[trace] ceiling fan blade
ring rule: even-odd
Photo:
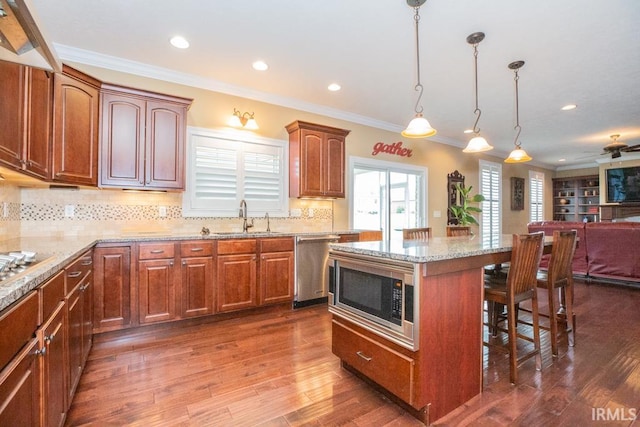
[[[640,150],[640,144],[635,144],[637,145],[628,146],[622,149],[621,150],[621,151],[628,152],[639,152]]]

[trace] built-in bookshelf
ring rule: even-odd
[[[581,176],[553,179],[553,219],[560,221],[576,221],[595,222],[599,221],[599,209],[600,195],[599,178],[596,174],[595,175]]]

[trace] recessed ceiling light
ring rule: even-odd
[[[258,61],[253,62],[252,66],[255,70],[260,71],[264,71],[268,69],[268,65],[263,61],[260,60]]]
[[[180,49],[184,49],[188,48],[190,44],[189,43],[184,37],[180,36],[175,36],[170,39],[170,43],[175,47]]]
[[[473,130],[471,129],[467,129],[462,133],[467,134],[473,133]]]
[[[564,158],[562,158],[557,161],[559,162],[564,162],[567,160]]]
[[[565,111],[572,110],[578,107],[577,106],[576,104],[569,104],[562,107],[561,110]]]
[[[342,88],[341,87],[339,84],[335,83],[331,83],[330,85],[329,83],[328,90],[331,91],[338,91]]]

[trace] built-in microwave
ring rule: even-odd
[[[350,321],[382,337],[414,351],[419,350],[419,279],[417,266],[407,262],[375,258],[357,254],[353,255],[329,251],[329,312]]]

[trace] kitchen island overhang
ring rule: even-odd
[[[419,272],[417,315],[419,322],[417,326],[419,347],[415,352],[358,322],[357,317],[345,318],[333,312],[332,350],[341,360],[345,368],[356,372],[383,388],[415,416],[427,424],[435,421],[482,393],[483,279],[483,266],[510,261],[513,235],[502,235],[491,241],[483,240],[476,236],[445,238],[434,238],[424,241],[361,242],[330,245],[330,256],[347,256],[352,259],[362,258],[369,261],[376,258],[385,263],[412,263]],[[551,237],[545,237],[545,247],[549,250],[552,241]],[[334,301],[339,300],[340,295],[333,295]]]

